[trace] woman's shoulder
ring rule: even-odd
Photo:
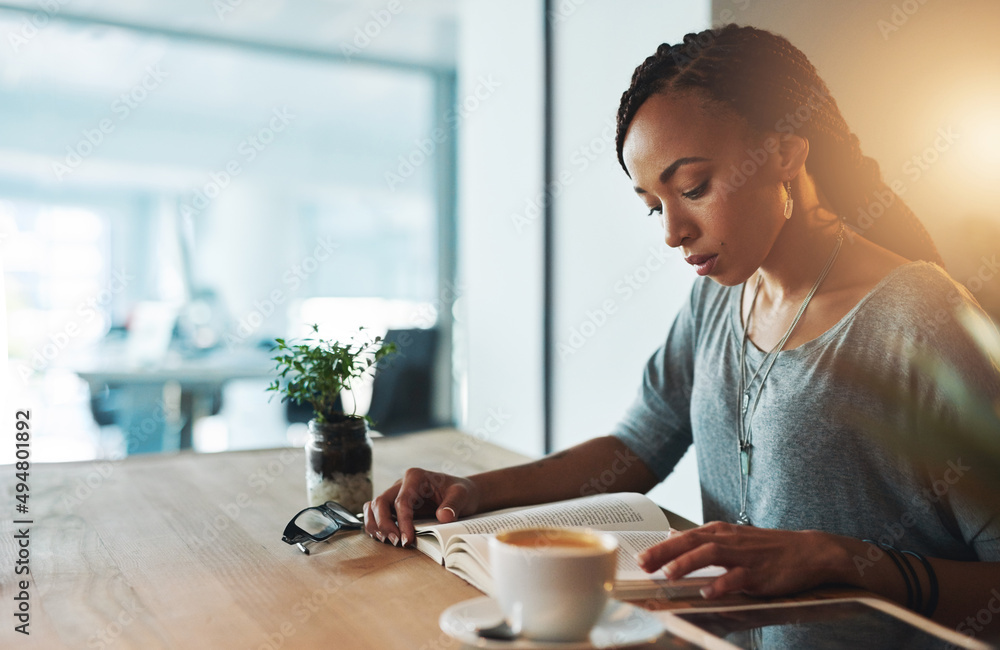
[[[911,316],[921,321],[942,311],[948,314],[964,304],[979,307],[970,291],[950,277],[939,265],[930,262],[916,261],[897,266],[886,275],[871,293],[869,303],[878,309],[870,310],[888,317]]]
[[[905,263],[894,268],[886,277],[903,284],[929,282],[942,288],[956,286],[961,287],[942,267],[935,263],[919,260]]]
[[[971,322],[993,326],[970,291],[951,277],[938,265],[927,262],[910,262],[896,268],[884,278],[855,316],[854,322],[869,339],[885,341],[890,340],[910,351],[921,350],[938,358],[963,365],[971,365],[990,369],[986,374],[996,383],[996,369],[979,347],[973,334]]]

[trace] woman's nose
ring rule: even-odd
[[[664,209],[660,216],[661,220],[661,224],[664,228],[665,243],[672,248],[676,248],[682,245],[685,240],[692,236],[692,230],[690,222],[678,212]]]

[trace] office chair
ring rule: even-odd
[[[397,344],[397,352],[380,360],[376,368],[372,390],[372,397],[368,415],[374,422],[373,428],[385,435],[393,435],[436,427],[433,412],[432,402],[433,394],[434,370],[438,341],[438,329],[404,329],[387,331],[384,342]]]

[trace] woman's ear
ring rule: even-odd
[[[766,137],[777,139],[778,147],[775,158],[779,173],[783,178],[790,179],[795,178],[804,168],[809,152],[809,142],[807,138],[793,134],[783,133],[784,134],[772,133]]]

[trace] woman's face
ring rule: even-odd
[[[694,265],[699,275],[707,275],[721,284],[731,286],[744,282],[764,263],[785,221],[783,214],[785,198],[778,156],[767,152],[765,145],[773,151],[777,149],[778,140],[775,134],[758,142],[751,140],[743,121],[728,119],[703,110],[700,95],[689,92],[673,95],[655,94],[642,104],[628,129],[623,146],[623,159],[639,196],[649,209],[662,214],[667,244],[682,251],[687,261]]]

